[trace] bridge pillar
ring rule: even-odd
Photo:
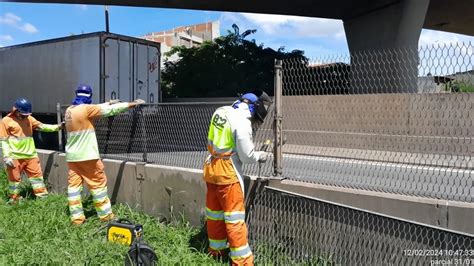
[[[385,6],[344,20],[344,26],[349,49],[351,54],[351,89],[355,93],[417,92],[418,62],[418,42],[430,0],[402,0]]]

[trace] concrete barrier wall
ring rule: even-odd
[[[202,171],[197,170],[154,165],[103,159],[105,170],[108,180],[108,193],[113,203],[126,203],[132,208],[142,210],[151,215],[165,220],[183,219],[196,226],[201,225],[204,218],[205,194],[206,190],[205,183],[202,179]],[[65,194],[67,190],[67,165],[64,154],[46,150],[38,150],[45,177],[52,191]]]
[[[105,171],[108,177],[108,190],[111,200],[116,203],[125,203],[132,207],[143,211],[158,218],[168,220],[183,219],[195,226],[202,225],[205,212],[205,197],[206,189],[201,170],[136,163],[104,159]],[[452,230],[474,234],[474,203],[467,203],[423,198],[343,188],[339,188],[287,180],[269,179],[257,179],[253,177],[245,177],[247,204],[252,204],[252,198],[263,186],[269,186],[284,190],[363,209],[416,222],[440,227]],[[39,150],[39,155],[46,178],[51,190],[65,194],[67,186],[67,167],[64,154],[45,150]]]

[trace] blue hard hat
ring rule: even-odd
[[[81,84],[77,87],[77,88],[75,92],[76,94],[76,96],[87,97],[87,98],[91,98],[93,93],[92,94],[92,89],[89,85]]]
[[[32,105],[29,101],[24,98],[19,98],[21,99],[16,100],[14,104],[15,109],[22,115],[31,115],[32,111]]]
[[[243,95],[242,94],[241,98],[244,99],[248,100],[250,103],[254,103],[258,101],[258,97],[255,94],[251,93],[247,93]]]
[[[92,89],[89,85],[81,84],[76,88],[75,93],[75,98],[72,103],[73,105],[86,104],[91,104],[92,100]]]
[[[248,104],[248,106],[249,110],[252,115],[252,117],[255,113],[255,104],[258,100],[258,98],[255,94],[251,93],[247,93],[241,96],[241,101],[247,100]]]

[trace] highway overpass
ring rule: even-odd
[[[241,12],[288,15],[315,17],[343,20],[350,51],[364,49],[383,48],[402,45],[416,45],[422,28],[462,34],[474,36],[474,0],[336,0],[329,1],[325,0],[295,0],[290,2],[282,0],[238,1],[200,0],[118,0],[111,1],[102,0],[20,0],[11,2],[56,3],[135,6],[152,7]]]

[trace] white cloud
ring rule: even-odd
[[[419,39],[419,46],[425,46],[437,44],[445,44],[461,42],[465,42],[474,41],[474,37],[472,37],[465,35],[457,34],[446,32],[430,30],[427,30],[423,29]]]
[[[260,28],[264,34],[278,36],[288,35],[297,37],[314,38],[314,37],[325,38],[330,37],[339,39],[345,37],[342,21],[330,19],[303,17],[279,15],[256,14],[248,13],[239,13],[235,14],[229,13],[225,13],[221,19],[227,20],[238,24],[249,25]]]
[[[38,29],[33,25],[29,23],[26,23],[20,28],[24,31],[30,33],[34,33],[38,32]]]
[[[75,6],[82,10],[84,10],[84,11],[88,9],[88,5],[83,4],[79,4]]]
[[[21,18],[11,13],[6,13],[5,15],[1,16],[0,17],[0,24],[12,25],[13,26],[17,24],[17,23],[21,21]]]
[[[26,23],[22,22],[22,18],[12,13],[7,13],[3,15],[0,15],[0,25],[3,24],[10,26],[25,32],[30,33],[36,33],[39,31],[38,30],[35,26],[30,23]]]
[[[0,41],[13,41],[13,37],[10,35],[0,35]]]

